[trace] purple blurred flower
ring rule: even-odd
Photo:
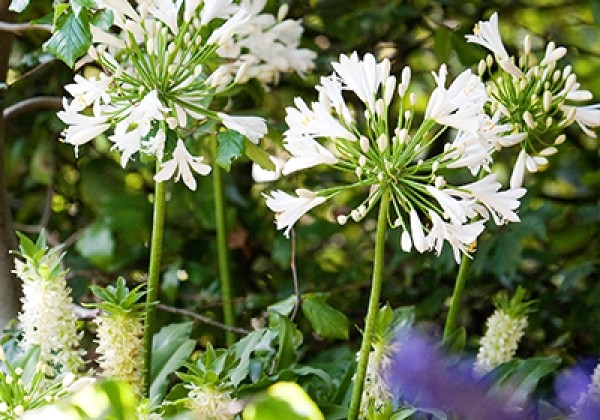
[[[526,418],[524,408],[510,401],[510,393],[504,394],[490,393],[485,383],[474,378],[471,373],[472,367],[465,368],[455,364],[439,350],[433,341],[418,335],[413,332],[402,337],[395,350],[390,356],[391,362],[384,378],[396,400],[394,402],[398,404],[406,404],[421,408],[436,409],[470,419],[503,420],[514,420]]]
[[[590,386],[592,381],[592,373],[594,366],[592,361],[585,361],[576,366],[561,373],[557,378],[555,384],[555,389],[557,404],[565,410],[573,412],[569,418],[573,420],[595,420],[600,419],[600,396],[594,394]]]

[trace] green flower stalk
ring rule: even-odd
[[[477,376],[482,376],[488,373],[501,364],[510,361],[516,353],[520,341],[528,324],[527,315],[531,310],[530,306],[534,302],[528,301],[523,301],[527,291],[520,286],[510,301],[505,293],[500,293],[495,302],[497,308],[493,314],[488,319],[486,323],[487,329],[485,334],[480,341],[480,347],[474,367],[474,371]]]
[[[97,325],[98,361],[104,377],[122,380],[129,383],[137,394],[141,394],[144,381],[143,368],[143,357],[144,318],[145,302],[140,302],[146,291],[140,291],[141,285],[131,290],[128,289],[124,278],[120,277],[116,285],[103,288],[92,286],[92,292],[101,299],[101,303],[89,305],[97,307],[103,311],[94,321]]]
[[[23,290],[22,309],[17,317],[24,333],[20,346],[25,353],[37,345],[40,349],[40,361],[46,374],[50,377],[62,377],[70,372],[76,373],[84,364],[82,356],[86,353],[78,347],[82,333],[77,329],[77,318],[72,309],[71,291],[66,282],[66,272],[61,265],[64,254],[61,246],[50,248],[46,245],[44,233],[40,235],[36,243],[20,234],[20,249],[15,260],[15,268],[14,272],[21,281]]]

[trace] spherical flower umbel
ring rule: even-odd
[[[164,181],[174,176],[178,180],[180,175],[188,187],[193,190],[197,184],[191,180],[194,172],[205,176],[211,169],[198,163],[203,159],[188,152],[199,148],[181,140],[191,138],[190,134],[201,125],[222,123],[225,127],[239,132],[255,142],[268,132],[263,118],[247,116],[237,117],[210,109],[214,98],[225,93],[237,82],[228,78],[223,59],[219,58],[217,50],[231,40],[236,30],[250,19],[250,12],[244,7],[234,6],[231,1],[217,0],[192,1],[152,0],[139,2],[135,9],[125,0],[106,0],[98,2],[98,7],[113,12],[116,33],[91,25],[93,44],[88,54],[102,68],[99,78],[75,77],[74,82],[65,88],[74,98],[63,102],[64,110],[57,115],[67,126],[63,134],[64,141],[75,146],[75,150],[105,132],[114,149],[120,152],[122,167],[138,153],[155,156],[164,166],[156,181]]]
[[[494,120],[484,114],[484,107],[488,98],[483,84],[470,70],[464,71],[451,83],[447,83],[448,73],[445,64],[433,75],[437,85],[429,99],[424,120],[416,127],[414,115],[414,93],[409,92],[411,70],[406,66],[399,83],[391,73],[389,60],[378,61],[369,53],[361,59],[354,53],[349,56],[342,55],[338,62],[332,63],[335,73],[320,80],[318,101],[308,104],[298,97],[294,102],[295,106],[287,109],[288,130],[284,134],[284,146],[290,156],[281,173],[288,174],[320,165],[327,166],[348,174],[345,179],[352,181],[315,192],[301,189],[296,197],[281,191],[274,191],[266,195],[268,206],[276,213],[277,227],[288,235],[292,226],[309,210],[348,189],[360,188],[368,192],[366,198],[347,215],[340,215],[337,220],[343,224],[350,218],[358,221],[364,218],[383,196],[389,196],[391,207],[390,226],[402,228],[402,247],[406,252],[413,248],[420,252],[434,249],[439,254],[445,241],[451,245],[456,261],[460,261],[460,253],[468,253],[471,245],[482,231],[484,223],[491,216],[497,224],[520,220],[515,211],[525,190],[518,189],[501,192],[495,175],[489,174],[479,181],[461,185],[453,185],[448,173],[465,168],[489,169],[495,138],[504,133],[506,127],[494,128]],[[457,130],[457,138],[467,139],[480,147],[468,147],[463,140],[447,143],[441,154],[428,154],[432,144],[449,128]],[[353,113],[346,103],[353,95],[365,109],[363,113],[359,108]],[[394,98],[400,102],[397,116],[390,115]]]
[[[466,35],[467,41],[479,44],[491,51],[499,67],[498,72],[494,71],[492,56],[480,62],[479,69],[480,73],[488,71],[491,75],[486,87],[490,96],[489,113],[497,115],[499,125],[509,125],[504,136],[500,136],[496,148],[519,145],[520,150],[511,179],[511,187],[521,187],[526,172],[535,172],[548,165],[548,158],[558,152],[556,147],[565,141],[564,128],[576,122],[585,134],[591,137],[597,137],[592,128],[600,126],[600,104],[588,105],[578,105],[592,99],[592,93],[581,88],[570,65],[560,69],[557,62],[567,54],[566,48],[556,46],[555,42],[548,42],[543,57],[538,57],[531,50],[531,41],[529,35],[523,39],[523,48],[516,64],[508,55],[502,41],[499,29],[497,12],[487,21],[481,21],[475,26],[474,35]]]

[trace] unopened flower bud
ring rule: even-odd
[[[386,134],[382,134],[377,140],[377,144],[380,152],[384,152],[387,148],[388,144],[388,139]]]
[[[531,50],[531,37],[528,35],[526,35],[523,42],[523,49],[525,54],[530,54]]]
[[[348,219],[348,216],[344,215],[338,215],[337,217],[337,221],[339,225],[343,225],[342,226],[346,224]]]
[[[555,147],[551,146],[540,151],[540,156],[547,157],[551,156],[557,153],[558,151],[559,150]]]
[[[363,170],[362,167],[359,167],[355,168],[355,173],[357,177],[357,178],[361,178],[362,174],[363,174]]]
[[[534,129],[535,129],[537,125],[533,117],[529,111],[525,111],[523,114],[523,119],[529,128]]]
[[[478,74],[480,77],[486,72],[487,68],[487,66],[485,60],[484,61],[483,59],[479,61],[478,68]]]
[[[283,3],[278,10],[277,16],[277,20],[280,22],[284,20],[288,13],[289,9],[289,5],[287,3]]]
[[[564,143],[566,139],[566,135],[565,134],[561,134],[555,139],[554,144],[556,145],[560,145]]]
[[[386,107],[385,103],[384,103],[383,99],[379,98],[376,102],[375,105],[375,109],[377,114],[381,116],[384,115]]]
[[[543,108],[545,112],[548,112],[550,110],[552,98],[552,94],[549,90],[545,90],[543,94]]]
[[[411,250],[412,246],[412,241],[410,235],[408,231],[404,230],[401,235],[401,247],[404,252],[408,252]]]
[[[366,165],[367,161],[367,160],[366,156],[361,154],[359,157],[358,162],[359,166],[363,167],[364,166]]]
[[[362,152],[366,154],[369,151],[370,147],[370,143],[368,138],[364,136],[361,136],[359,141]]]

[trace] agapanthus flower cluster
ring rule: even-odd
[[[486,86],[490,97],[490,110],[500,125],[509,125],[511,137],[499,139],[498,148],[519,145],[520,150],[511,179],[511,187],[521,186],[526,171],[535,172],[549,163],[547,158],[557,152],[556,146],[564,142],[566,138],[562,131],[576,121],[586,135],[596,138],[596,133],[591,129],[600,126],[600,104],[588,105],[579,105],[592,99],[592,92],[582,89],[570,65],[560,69],[557,62],[564,57],[567,52],[566,48],[557,46],[554,42],[549,42],[541,60],[532,52],[531,38],[526,35],[518,60],[509,55],[504,45],[499,30],[498,17],[495,12],[488,21],[479,22],[475,27],[474,35],[467,35],[467,41],[479,44],[491,51],[492,55],[481,61],[478,71],[483,75],[487,70],[491,76]],[[498,63],[499,68],[497,73],[493,72],[494,61]]]
[[[143,378],[143,354],[144,314],[145,303],[139,302],[145,293],[140,291],[141,285],[130,291],[127,287],[125,281],[122,277],[117,280],[116,286],[110,286],[106,288],[92,287],[93,293],[101,299],[100,303],[92,305],[101,309],[102,313],[93,320],[97,324],[98,362],[103,377],[122,380],[130,384],[135,393],[142,392]]]
[[[483,173],[482,178],[466,184],[453,184],[451,173],[463,168],[487,170],[491,161],[492,147],[471,147],[471,145],[493,143],[509,127],[496,126],[495,121],[486,115],[484,108],[488,98],[484,85],[470,70],[464,71],[448,85],[447,67],[443,65],[433,75],[437,85],[430,96],[423,121],[419,123],[414,111],[416,96],[410,89],[411,69],[405,66],[399,84],[390,71],[390,62],[386,59],[378,63],[373,55],[367,53],[362,60],[354,53],[349,56],[341,55],[339,62],[333,62],[334,74],[320,79],[318,100],[309,105],[299,98],[295,98],[295,106],[287,109],[286,123],[290,126],[284,134],[284,147],[291,155],[281,171],[285,175],[319,165],[327,165],[348,175],[351,182],[317,191],[298,189],[295,196],[276,190],[267,195],[267,204],[277,215],[277,229],[284,229],[286,235],[303,214],[346,190],[360,188],[368,191],[366,198],[350,213],[338,216],[337,221],[343,225],[349,217],[356,221],[362,220],[383,196],[391,202],[390,225],[402,229],[402,247],[406,252],[413,248],[420,252],[434,250],[439,254],[446,240],[451,246],[456,260],[460,260],[460,253],[468,253],[472,244],[483,230],[485,221],[491,218],[498,224],[520,221],[516,211],[525,189],[502,190],[496,175]],[[457,131],[456,137],[444,146],[441,153],[433,155],[431,146],[451,127]],[[348,104],[351,97],[357,98],[364,109],[356,109]],[[392,114],[394,98],[399,101],[398,112]]]
[[[191,154],[189,143],[184,141],[200,124],[219,123],[229,129],[237,131],[255,143],[268,131],[263,118],[248,116],[233,116],[210,109],[213,99],[231,87],[236,81],[227,76],[229,70],[222,68],[216,51],[231,40],[236,29],[249,20],[251,13],[243,7],[233,8],[231,0],[155,0],[139,1],[136,9],[126,0],[98,0],[98,7],[112,11],[117,34],[92,25],[93,44],[88,53],[102,70],[98,78],[75,77],[74,83],[66,86],[66,90],[73,96],[72,100],[63,99],[64,110],[58,113],[59,118],[67,124],[63,139],[77,148],[103,133],[107,133],[113,149],[120,152],[123,167],[138,152],[154,156],[162,164],[154,180],[181,179],[192,190],[197,188],[193,173],[208,174],[211,168],[204,161],[204,157]],[[236,79],[243,78],[245,66],[240,66]]]
[[[231,4],[231,13],[235,13],[241,9],[247,9],[250,13],[250,17],[236,29],[236,33],[217,50],[217,55],[231,62],[222,66],[223,71],[228,71],[232,81],[242,68],[242,76],[238,78],[238,83],[243,83],[250,79],[256,79],[266,86],[278,82],[281,73],[290,73],[295,72],[302,76],[313,69],[316,53],[308,49],[299,47],[303,28],[300,20],[286,19],[288,5],[284,4],[280,7],[276,16],[263,12],[267,0],[243,0],[239,5]]]
[[[83,332],[78,331],[77,318],[73,310],[71,291],[66,282],[66,272],[62,266],[63,252],[61,247],[48,248],[42,235],[36,245],[25,237],[21,236],[20,256],[15,259],[15,273],[22,282],[22,308],[18,318],[24,336],[19,344],[24,353],[36,346],[40,349],[39,361],[46,375],[53,377],[62,377],[69,373],[76,373],[84,365],[83,358],[84,351],[78,347]]]
[[[527,317],[532,302],[523,301],[526,289],[518,288],[512,299],[509,300],[505,294],[501,294],[495,301],[497,308],[491,316],[486,321],[486,330],[485,334],[481,339],[476,361],[474,365],[474,371],[477,376],[483,376],[501,364],[510,361],[516,353],[520,341],[528,324]]]

